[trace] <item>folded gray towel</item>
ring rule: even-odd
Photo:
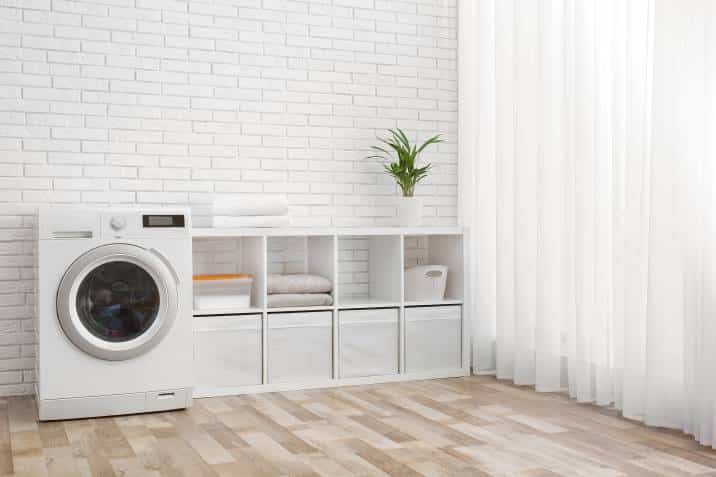
[[[324,277],[318,275],[302,274],[272,274],[268,276],[267,286],[269,295],[280,294],[301,294],[330,293],[332,290],[332,284],[330,280]]]
[[[267,304],[268,308],[287,307],[298,307],[321,306],[329,306],[333,304],[333,299],[330,294],[314,293],[305,293],[303,294],[279,294],[269,295]]]

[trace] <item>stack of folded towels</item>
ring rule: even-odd
[[[267,289],[268,287],[268,301],[267,305],[269,308],[288,307],[329,306],[333,304],[333,299],[331,294],[332,288],[332,284],[330,280],[322,276],[305,274],[273,274],[268,276]]]
[[[213,226],[229,228],[256,227],[285,227],[290,225],[290,220],[288,214],[288,200],[283,196],[259,195],[251,196],[219,196],[214,199],[213,206]]]

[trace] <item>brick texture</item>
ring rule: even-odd
[[[96,205],[191,205],[197,225],[206,225],[206,211],[213,194],[286,193],[294,225],[387,225],[395,223],[397,188],[378,162],[364,159],[376,135],[391,127],[401,127],[415,140],[440,132],[448,140],[423,156],[436,166],[430,178],[417,190],[425,199],[425,223],[437,225],[457,223],[457,60],[456,0],[0,0],[0,395],[32,393],[33,346],[32,317],[34,286],[32,228],[37,203],[84,203]],[[350,281],[361,282],[360,270]]]

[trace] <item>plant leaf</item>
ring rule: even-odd
[[[419,147],[418,152],[419,153],[423,151],[428,145],[444,142],[441,138],[441,135],[437,135],[432,137],[427,140]]]
[[[428,164],[421,167],[416,167],[416,163],[420,154],[426,147],[443,141],[440,135],[433,136],[418,146],[412,144],[402,128],[388,129],[389,135],[385,137],[376,138],[383,144],[369,147],[377,153],[367,156],[367,159],[379,159],[387,161],[383,166],[385,173],[393,177],[402,190],[405,196],[413,196],[415,185],[429,175],[432,165]]]

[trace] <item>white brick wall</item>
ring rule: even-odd
[[[148,204],[191,204],[199,217],[214,193],[286,193],[296,225],[370,225],[394,223],[396,211],[390,202],[397,189],[376,162],[364,160],[376,134],[389,127],[401,127],[416,139],[443,132],[448,141],[424,156],[436,165],[434,173],[417,191],[425,196],[427,224],[456,223],[457,161],[456,0],[0,0],[0,349],[0,395],[32,392],[32,244],[29,240],[33,206],[39,203]]]
[[[428,248],[428,237],[424,236],[412,236],[410,237],[405,237],[404,248],[405,248],[404,267],[408,268],[420,265],[429,265]]]
[[[338,243],[338,251],[339,271],[338,280],[340,288],[340,293],[342,297],[369,296],[369,246],[368,237],[358,237],[342,238]]]
[[[305,264],[307,260],[306,251],[306,238],[302,237],[270,237],[267,242],[268,262],[268,273],[273,274],[296,273],[306,273]]]

